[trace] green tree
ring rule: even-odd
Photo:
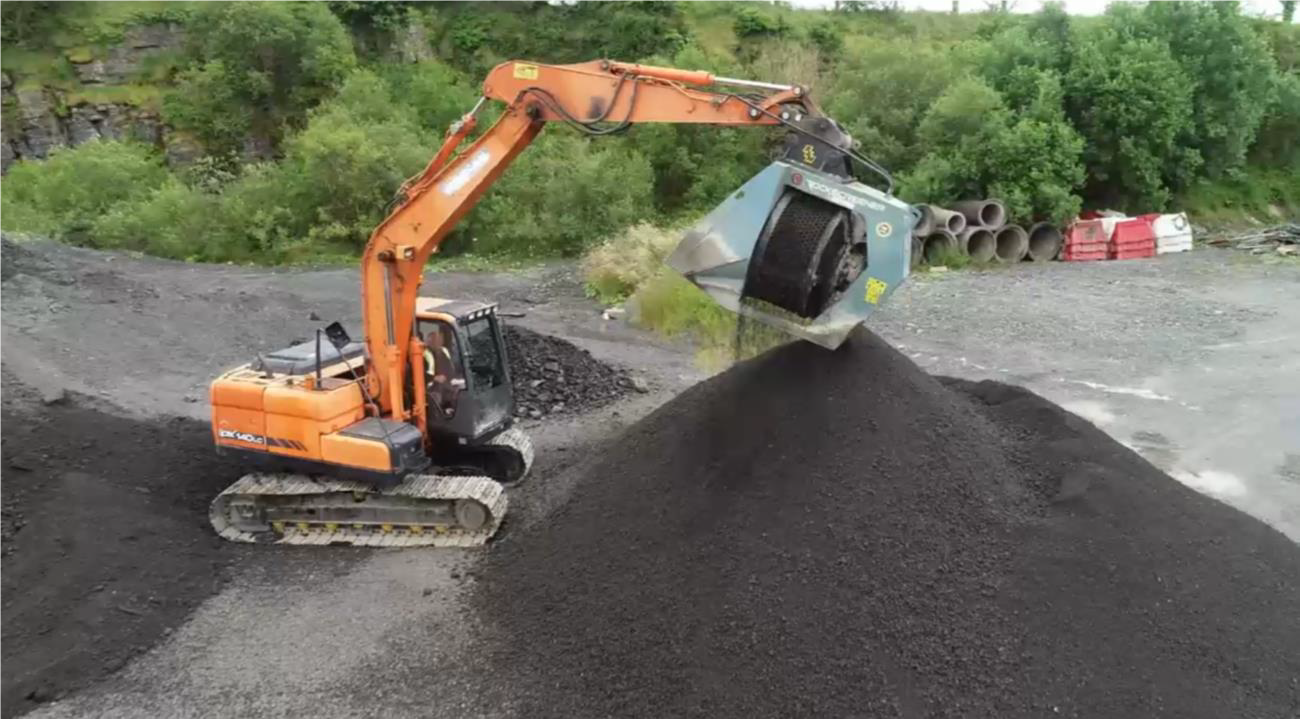
[[[862,151],[891,170],[900,173],[915,164],[926,151],[917,134],[917,128],[926,111],[959,73],[954,57],[947,49],[901,40],[884,40],[867,43],[851,43],[836,69],[834,82],[822,101],[829,114],[843,122],[851,135],[860,142]]]
[[[903,176],[899,193],[911,202],[943,202],[974,197],[996,197],[1004,201],[1012,218],[1023,221],[1044,219],[1061,222],[1078,213],[1081,202],[1075,191],[1085,179],[1082,161],[1083,140],[1065,120],[1060,104],[1061,90],[1053,75],[1047,72],[1041,80],[1036,98],[1023,113],[1011,113],[997,92],[979,79],[969,78],[953,83],[927,112],[918,132],[928,152],[917,166]]]
[[[427,61],[416,64],[389,65],[378,69],[391,86],[394,104],[411,108],[420,126],[431,130],[440,135],[454,122],[470,110],[478,98],[481,90],[479,86],[449,66],[437,61]],[[486,124],[486,117],[480,117],[480,123]]]
[[[205,3],[189,25],[193,66],[179,75],[176,89],[167,97],[164,108],[167,121],[197,134],[215,153],[239,148],[239,139],[251,132],[277,142],[287,127],[301,123],[307,110],[328,95],[356,64],[351,40],[345,28],[323,3]]]
[[[690,33],[675,3],[653,1],[636,3],[608,2],[578,3],[576,7],[583,22],[593,29],[603,26],[606,31],[590,33],[600,43],[593,56],[632,59],[641,58],[654,53],[675,53],[690,39]]]
[[[327,5],[331,11],[349,26],[358,30],[390,32],[398,29],[407,21],[409,9],[417,7],[420,3],[401,0],[387,0],[383,2],[374,2],[351,0],[328,0]]]
[[[1066,80],[1067,107],[1071,120],[1087,140],[1084,156],[1088,171],[1088,195],[1098,201],[1126,208],[1152,210],[1164,208],[1172,189],[1182,188],[1195,174],[1203,160],[1190,142],[1194,134],[1193,83],[1162,41],[1124,37],[1108,22],[1080,36],[1077,52]]]
[[[482,254],[505,253],[521,256],[576,255],[623,228],[649,216],[653,177],[650,164],[638,153],[613,142],[582,137],[564,128],[552,128],[520,156],[489,192],[467,224],[473,250]]]
[[[1144,5],[1138,18],[1129,18],[1131,13],[1117,10],[1122,28],[1137,36],[1163,41],[1193,84],[1194,129],[1193,142],[1205,160],[1205,171],[1213,178],[1241,167],[1277,89],[1276,64],[1264,39],[1241,14],[1238,3],[1174,2],[1155,2]]]
[[[47,31],[59,22],[60,3],[50,2],[12,2],[0,6],[0,38],[6,43],[25,43],[39,37],[41,33]]]

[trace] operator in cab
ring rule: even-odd
[[[452,413],[455,390],[451,382],[455,371],[451,353],[447,348],[441,332],[437,328],[427,332],[424,338],[425,349],[423,354],[428,390],[427,395],[430,402],[446,415]]]

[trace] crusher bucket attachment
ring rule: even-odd
[[[760,172],[689,230],[667,260],[667,264],[714,298],[722,307],[833,350],[899,286],[909,273],[912,229],[920,214],[906,203],[859,182],[781,159]]]

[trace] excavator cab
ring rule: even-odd
[[[425,385],[427,424],[432,442],[473,443],[508,427],[512,421],[514,407],[505,342],[496,305],[466,300],[451,300],[420,297],[417,301],[416,315],[418,336],[424,340],[437,336],[436,349],[425,349]]]

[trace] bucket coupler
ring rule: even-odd
[[[833,350],[898,287],[910,272],[911,230],[920,215],[910,205],[859,182],[783,160],[773,162],[687,231],[666,262],[727,309]]]

